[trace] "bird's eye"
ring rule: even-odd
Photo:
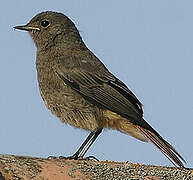
[[[49,21],[45,20],[41,21],[41,26],[46,27],[48,27],[50,25]]]

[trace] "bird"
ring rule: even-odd
[[[90,133],[83,143],[73,155],[68,157],[70,159],[82,159],[90,147],[101,133],[103,129],[110,129],[117,130],[123,133],[128,134],[139,140],[146,142],[151,142],[176,166],[183,167],[186,162],[182,156],[155,130],[143,119],[143,105],[124,83],[111,73],[105,66],[87,47],[74,23],[65,14],[58,12],[46,11],[40,13],[35,16],[25,25],[15,26],[14,29],[28,31],[37,48],[36,65],[40,93],[43,100],[48,109],[54,114],[64,123],[70,124],[71,126],[89,131]]]

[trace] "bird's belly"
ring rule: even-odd
[[[101,127],[102,125],[102,114],[98,108],[94,105],[85,100],[82,96],[73,90],[69,87],[63,83],[62,87],[53,86],[49,87],[41,86],[41,83],[40,85],[40,89],[41,95],[45,103],[45,104],[51,112],[57,116],[63,123],[67,123],[75,127],[80,128],[87,130],[93,131]]]

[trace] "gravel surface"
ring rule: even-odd
[[[134,163],[130,163],[104,162],[99,162],[81,161],[83,162],[79,162],[76,168],[72,168],[71,171],[74,171],[79,169],[83,174],[91,176],[93,180],[107,180],[105,179],[112,180],[142,180],[146,177],[157,178],[163,180],[193,180],[193,170],[189,170],[182,168],[160,167],[158,166],[142,165]]]

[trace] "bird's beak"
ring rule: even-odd
[[[12,27],[15,29],[29,31],[34,31],[32,30],[39,31],[40,31],[40,28],[30,26],[26,25],[22,26],[18,26]]]

